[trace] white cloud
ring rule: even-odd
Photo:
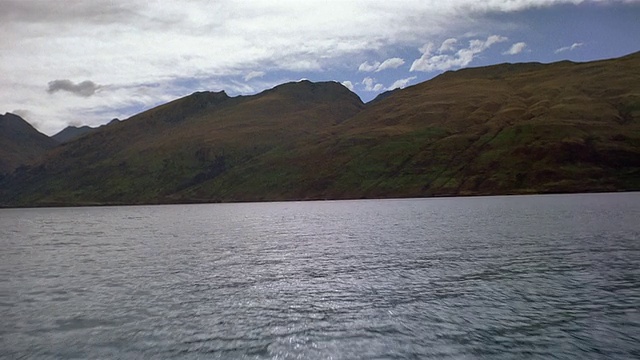
[[[444,52],[448,52],[453,51],[456,49],[457,39],[453,38],[449,38],[444,41],[440,47],[438,51],[441,53]]]
[[[371,64],[367,61],[359,65],[358,71],[363,72],[378,72],[389,69],[395,69],[403,65],[406,62],[401,58],[396,57],[394,58],[390,58],[386,60],[381,63],[379,62],[375,62]]]
[[[365,77],[362,82],[364,86],[364,90],[367,91],[371,92],[371,91],[375,92],[380,91],[384,89],[384,85],[381,84],[376,82],[376,80],[370,77]]]
[[[524,42],[517,42],[519,43],[514,43],[510,48],[510,49],[502,53],[504,55],[515,55],[521,53],[527,46],[528,45]]]
[[[252,71],[250,72],[244,76],[244,80],[247,81],[248,81],[255,78],[263,77],[266,73],[263,71]]]
[[[29,111],[33,122],[41,122],[43,131],[51,134],[73,120],[80,119],[90,125],[98,125],[115,117],[126,118],[131,111],[156,104],[198,90],[201,84],[214,84],[220,87],[212,90],[260,91],[267,82],[258,82],[258,73],[305,72],[301,76],[337,68],[355,68],[364,56],[382,56],[395,53],[399,49],[416,48],[425,43],[425,39],[446,38],[448,34],[462,34],[471,30],[489,34],[494,21],[484,16],[568,3],[572,4],[595,0],[450,0],[405,0],[400,7],[395,1],[381,0],[326,1],[322,0],[186,1],[177,2],[134,0],[87,1],[61,1],[1,0],[0,21],[0,112],[21,109]],[[461,48],[460,43],[450,39],[441,44],[439,53],[432,49],[429,54],[442,57],[437,61],[426,56],[413,63],[412,71],[462,66],[471,61],[482,44]],[[103,87],[88,97],[72,96],[67,92],[49,96],[45,91],[49,82],[56,79],[90,80]],[[368,72],[402,66],[397,59],[384,63],[365,64]],[[234,82],[246,78],[252,82],[251,86]],[[187,83],[177,89],[174,83]],[[188,84],[192,82],[198,84],[198,89]],[[297,77],[288,73],[282,77]]]
[[[494,44],[507,41],[508,39],[507,37],[496,35],[490,35],[484,43],[480,40],[473,40],[470,42],[473,46],[473,47],[479,51],[483,51],[485,50]]]
[[[554,53],[558,54],[559,53],[567,51],[572,51],[584,45],[583,43],[573,43],[572,45],[560,48],[555,50]]]
[[[397,58],[392,58],[388,59],[381,63],[377,69],[376,68],[376,72],[382,71],[388,69],[395,69],[403,65],[405,62],[403,59],[399,58],[395,57]]]
[[[485,40],[475,39],[469,40],[469,46],[452,53],[453,48],[449,45],[454,43],[453,39],[448,39],[440,46],[438,50],[434,52],[435,46],[433,43],[428,43],[419,49],[422,54],[420,58],[415,60],[411,66],[410,71],[423,71],[428,72],[448,70],[454,68],[460,68],[466,66],[471,63],[476,55],[484,51],[493,45],[502,42],[509,40],[505,36],[491,35]]]
[[[379,68],[380,64],[380,62],[374,62],[373,64],[369,64],[369,62],[367,61],[359,65],[358,70],[358,71],[363,72],[371,72],[375,71]]]
[[[351,91],[353,92],[355,88],[352,82],[347,80],[348,81],[343,81],[341,84]]]
[[[392,85],[387,88],[387,90],[393,90],[397,88],[402,88],[406,87],[409,83],[417,78],[416,76],[412,76],[407,78],[396,80]]]

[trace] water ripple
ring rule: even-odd
[[[99,358],[384,359],[437,358],[619,359],[640,358],[640,223],[640,193],[617,194],[405,200],[56,209],[0,210],[0,358]]]

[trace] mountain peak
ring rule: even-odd
[[[189,98],[193,98],[203,102],[216,103],[226,99],[230,98],[224,90],[218,92],[212,91],[197,91],[186,97]]]
[[[324,88],[335,88],[335,86],[340,84],[334,81],[313,82],[306,79],[302,80],[289,82],[275,86],[272,90],[295,89],[303,90],[301,89],[310,90]]]
[[[9,122],[9,121],[16,122],[27,122],[19,116],[15,114],[8,112],[7,111],[4,115],[0,115],[0,121]]]
[[[6,113],[0,116],[0,173],[9,173],[19,166],[30,162],[41,156],[45,152],[57,145],[56,141],[39,132],[30,124],[25,120],[19,116],[11,113]]]
[[[272,89],[266,91],[263,93],[272,93],[279,94],[288,98],[303,101],[328,100],[335,101],[342,99],[349,98],[361,104],[363,103],[360,98],[340,83],[334,81],[316,82],[312,82],[308,80],[301,80],[301,81],[285,83],[277,86]]]
[[[0,115],[0,128],[2,128],[3,132],[7,133],[9,131],[14,131],[12,132],[18,131],[22,132],[26,131],[30,131],[32,130],[38,132],[34,127],[21,117],[15,114],[7,112],[4,115]]]

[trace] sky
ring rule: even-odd
[[[231,96],[255,94],[285,82],[303,80],[340,82],[367,102],[382,92],[424,82],[446,71],[509,62],[589,61],[623,56],[640,50],[640,0],[304,0],[197,0],[185,1],[143,0],[0,0],[0,114],[10,112],[21,116],[45,134],[52,135],[69,125],[99,126],[115,118],[124,119],[150,108],[197,91],[224,91]]]

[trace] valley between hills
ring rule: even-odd
[[[12,113],[0,117],[0,205],[6,207],[104,205],[412,197],[624,191],[640,190],[640,52],[619,58],[583,63],[574,62],[505,64],[447,72],[429,81],[385,94],[365,105],[358,96],[336,82],[313,83],[308,81],[283,84],[255,95],[231,97],[223,92],[198,92],[141,113],[123,121],[115,121],[96,129],[68,130],[63,142],[39,133],[25,121]]]

